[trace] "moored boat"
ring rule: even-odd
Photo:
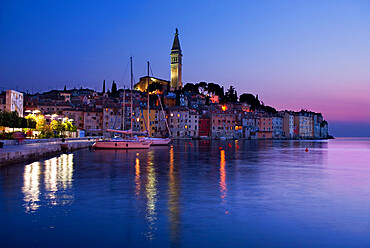
[[[152,146],[156,146],[167,145],[173,140],[170,138],[157,138],[145,137],[144,140],[150,141]]]
[[[113,139],[111,140],[104,140],[95,142],[92,146],[95,149],[147,149],[150,147],[151,143],[150,141],[142,140],[123,140]]]

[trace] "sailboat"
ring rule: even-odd
[[[133,78],[132,61],[132,57],[130,58],[131,66],[131,105],[130,109],[131,113],[130,115],[131,125],[131,130],[125,131],[126,130],[121,130],[107,129],[107,131],[119,133],[130,136],[130,138],[124,139],[115,138],[113,139],[108,140],[96,141],[92,146],[93,148],[98,149],[148,149],[150,146],[152,142],[150,140],[140,139],[136,137],[133,136],[132,114],[133,108],[133,91],[132,93],[133,85]],[[123,110],[125,107],[125,99],[123,102]]]
[[[172,140],[171,138],[158,138],[150,137],[150,130],[149,132],[150,126],[150,113],[149,94],[149,80],[150,82],[149,72],[150,64],[148,60],[147,65],[147,83],[147,89],[148,93],[147,98],[148,96],[147,107],[147,137],[142,138],[145,140],[151,141],[151,145],[154,146],[168,145]],[[169,130],[168,124],[163,110],[163,108],[161,102],[159,98],[159,103],[160,101],[162,111],[164,119]]]

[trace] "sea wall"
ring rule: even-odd
[[[11,146],[4,148],[0,149],[0,166],[10,164],[21,162],[36,160],[45,157],[62,153],[63,152],[67,152],[79,149],[87,148],[93,144],[93,141],[75,141],[71,142],[61,142],[45,143],[33,145],[29,145]]]

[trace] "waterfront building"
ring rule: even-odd
[[[207,117],[204,115],[200,115],[199,118],[199,137],[207,137],[211,136],[211,118]]]
[[[170,56],[171,56],[171,89],[173,89],[177,90],[182,87],[182,53],[180,45],[179,38],[178,30],[176,27],[176,30]]]
[[[272,124],[273,134],[273,138],[282,138],[283,134],[283,117],[277,115],[272,117]]]
[[[258,117],[253,113],[247,113],[242,116],[242,123],[243,133],[243,137],[247,139],[257,139],[258,137],[258,130],[259,128],[257,122]]]
[[[168,133],[166,122],[166,113],[163,113],[159,107],[154,107],[156,108],[150,108],[149,113],[149,126],[148,123],[148,109],[142,109],[142,114],[139,119],[141,132],[145,132],[147,131],[147,127],[149,127],[149,131],[150,137],[165,137],[169,134]]]
[[[188,117],[185,121],[185,123],[188,125],[185,125],[185,128],[188,132],[190,137],[194,137],[195,138],[199,136],[199,114],[194,110],[190,110],[189,113]]]
[[[227,138],[234,138],[235,136],[235,114],[231,111],[225,110],[210,110],[209,113],[211,117],[211,136],[214,138],[226,137]]]
[[[18,116],[23,117],[23,93],[18,92],[13,90],[6,90],[6,111],[12,112],[15,111],[18,113]]]
[[[320,137],[323,138],[329,138],[328,129],[328,125],[327,120],[326,122],[325,120],[321,122],[320,125]]]
[[[190,110],[186,107],[175,106],[167,109],[168,115],[168,122],[171,132],[171,136],[175,138],[182,138],[190,136],[188,131],[185,127],[187,124],[186,120],[188,120],[189,111]]]
[[[78,129],[83,130],[84,128],[84,110],[82,109],[74,109],[70,108],[72,109],[66,109],[62,110],[62,114],[64,117],[68,117]]]
[[[301,138],[309,138],[313,137],[312,134],[313,133],[312,130],[313,127],[312,122],[312,114],[305,111],[300,111],[302,112],[295,113],[294,120],[294,133],[296,137]]]
[[[316,138],[321,138],[320,129],[321,123],[323,122],[323,118],[321,114],[322,113],[314,113],[313,116],[313,137]]]
[[[84,128],[86,136],[95,136],[99,135],[99,136],[103,135],[103,111],[101,110],[85,110],[83,120],[84,118]]]
[[[106,130],[108,129],[114,129],[121,130],[122,124],[122,110],[121,108],[113,107],[105,107],[103,110],[103,135],[106,137],[110,137],[111,135],[112,134]]]
[[[258,135],[258,139],[271,139],[272,137],[272,130],[273,132],[272,125],[272,117],[268,116],[262,116],[261,114],[257,120],[258,128],[259,126]]]
[[[279,113],[283,118],[283,135],[284,137],[289,139],[294,137],[294,116],[291,112],[285,111],[280,111]]]

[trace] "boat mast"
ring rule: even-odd
[[[132,57],[130,57],[131,71],[131,104],[130,108],[131,114],[130,112],[131,122],[131,139],[133,135],[133,125],[132,121],[133,109],[133,76],[132,61]]]
[[[147,104],[147,110],[148,114],[147,119],[148,133],[148,137],[150,137],[150,111],[149,102],[150,104],[149,99],[149,69],[150,63],[148,60],[147,65],[147,76],[148,74],[147,81],[147,92],[148,90],[147,99],[148,97]]]
[[[123,125],[122,130],[125,130],[125,85],[124,87],[123,102],[123,106],[122,117],[122,121]]]

